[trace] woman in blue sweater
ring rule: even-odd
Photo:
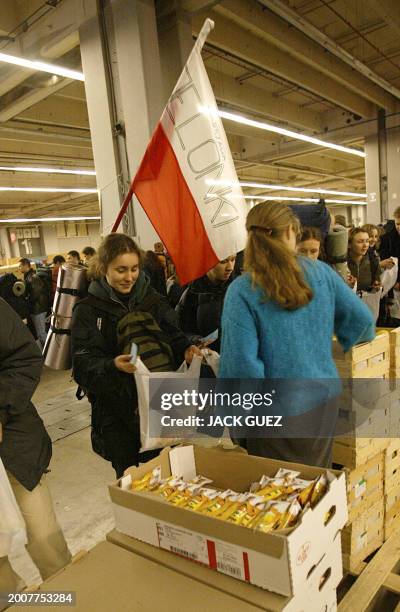
[[[296,241],[300,228],[298,219],[288,207],[275,203],[260,203],[249,212],[246,223],[248,239],[245,255],[245,273],[232,283],[226,294],[222,320],[222,346],[219,378],[244,379],[287,379],[296,380],[337,379],[338,375],[332,355],[332,338],[335,333],[345,352],[359,342],[373,340],[375,333],[374,321],[368,308],[346,285],[337,273],[324,263],[295,255]],[[245,440],[248,453],[289,461],[325,466],[330,465],[332,440],[323,438],[309,439],[298,438],[276,439],[253,438]]]

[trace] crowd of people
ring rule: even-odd
[[[87,264],[90,281],[87,294],[74,308],[71,329],[73,377],[87,395],[92,409],[92,449],[111,463],[118,478],[130,466],[149,458],[140,454],[140,426],[137,406],[138,400],[129,347],[133,341],[144,364],[152,371],[174,371],[184,360],[188,364],[208,346],[220,353],[219,378],[240,379],[292,378],[337,379],[338,375],[332,356],[332,335],[336,335],[345,351],[360,342],[371,340],[375,332],[375,319],[356,291],[374,291],[380,286],[382,270],[391,269],[400,253],[400,208],[396,209],[394,222],[384,234],[373,224],[350,229],[348,236],[347,272],[343,278],[325,255],[326,238],[316,227],[303,227],[291,208],[277,203],[261,203],[252,208],[247,217],[248,242],[244,253],[231,253],[200,278],[182,288],[169,256],[161,243],[154,244],[154,250],[143,253],[131,237],[121,234],[110,234],[103,239],[97,253],[90,246],[80,255],[76,250],[67,253],[66,262],[72,265]],[[37,345],[10,301],[9,305],[0,299],[0,313],[7,329],[14,329],[12,334],[0,332],[0,398],[8,397],[6,404],[0,400],[0,454],[27,522],[32,554],[44,578],[68,561],[69,553],[52,511],[51,500],[45,485],[45,475],[51,456],[51,443],[30,400],[40,377],[41,360]],[[313,439],[247,439],[243,441],[249,453],[283,460],[322,466],[330,466],[332,439],[317,438]],[[42,275],[24,258],[20,263],[27,289],[24,299],[40,345],[45,341],[46,323],[58,269],[64,262],[63,256],[56,256],[51,267],[46,297],[35,285]],[[7,559],[0,560],[0,591],[18,588],[18,580]],[[37,511],[46,517],[48,536],[38,527],[37,518],[28,518],[24,497],[32,500],[38,495]],[[336,218],[331,222],[345,231],[346,220]],[[398,278],[393,290],[400,287]]]

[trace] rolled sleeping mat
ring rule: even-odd
[[[326,260],[340,275],[345,280],[347,280],[348,270],[347,259],[348,261],[348,232],[346,228],[340,225],[335,225],[330,230],[325,240],[325,248]]]
[[[57,284],[50,323],[50,327],[43,352],[44,362],[46,366],[56,370],[67,370],[72,367],[71,344],[70,333],[73,308],[78,301],[86,296],[87,292],[86,288],[87,284],[86,275],[87,269],[83,266],[75,266],[65,263],[59,269]]]
[[[58,274],[57,284],[52,311],[56,314],[63,317],[72,317],[72,313],[74,305],[87,294],[87,283],[86,276],[87,268],[79,265],[75,266],[66,263],[61,265]]]
[[[72,367],[71,344],[71,330],[70,332],[71,319],[52,315],[51,320],[50,327],[43,352],[44,364],[54,370],[68,370]]]
[[[26,286],[24,282],[20,280],[17,280],[14,284],[12,288],[12,291],[15,297],[22,297],[25,293],[26,289]]]

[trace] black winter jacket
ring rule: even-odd
[[[111,416],[133,432],[138,425],[134,417],[137,404],[136,388],[133,376],[119,371],[114,364],[114,358],[121,353],[117,343],[117,323],[121,318],[134,309],[145,310],[152,315],[169,340],[177,365],[183,360],[185,350],[192,344],[178,327],[176,315],[169,305],[167,299],[159,294],[151,287],[145,275],[142,271],[132,291],[128,306],[124,304],[104,279],[92,281],[89,287],[89,296],[75,305],[72,322],[72,347],[74,380],[87,392],[89,401],[92,405],[92,427],[101,433],[102,423]]]
[[[6,469],[28,490],[33,490],[48,467],[52,455],[51,441],[37,412],[30,400],[39,382],[42,368],[42,356],[31,334],[15,312],[4,300],[0,299],[0,420],[3,430],[3,440],[0,444],[0,456]]]
[[[390,257],[395,257],[399,259],[399,265],[400,263],[400,236],[395,227],[392,230],[382,236],[381,241],[379,252],[380,259],[384,260]],[[397,280],[399,283],[400,279],[400,264],[399,268]]]
[[[210,281],[207,274],[191,283],[183,294],[179,303],[176,309],[178,314],[180,326],[185,332],[194,337],[204,337],[218,329],[220,338],[209,347],[219,352],[220,345],[221,319],[224,299],[227,290],[230,284],[233,279],[233,275],[225,282],[215,284]]]
[[[36,315],[48,311],[50,306],[50,292],[43,278],[36,273],[32,269],[23,275],[26,286],[26,297],[28,304],[30,314]]]

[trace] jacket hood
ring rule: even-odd
[[[107,301],[116,301],[123,305],[116,292],[108,283],[105,277],[93,280],[90,284],[88,291],[88,293],[100,299]],[[141,302],[145,296],[150,286],[150,282],[143,271],[140,271],[138,278],[131,291],[129,302],[129,307],[135,306]]]
[[[226,291],[230,284],[234,280],[234,276],[232,273],[227,281],[216,283],[212,283],[207,275],[193,281],[190,285],[190,291],[197,294],[210,293],[222,293]]]

